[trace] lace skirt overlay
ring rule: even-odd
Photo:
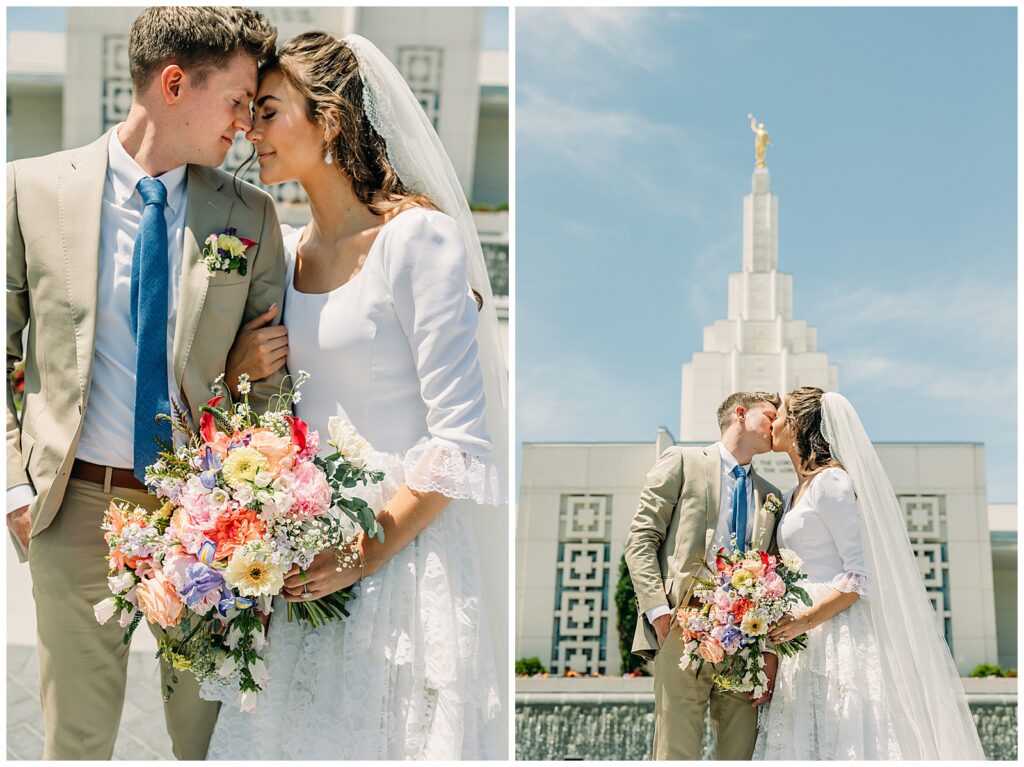
[[[869,604],[859,600],[848,608],[808,633],[807,649],[793,657],[781,658],[773,698],[759,713],[758,735],[753,758],[762,760],[868,760],[901,758],[891,717],[884,704],[882,687],[883,681],[873,634]],[[812,600],[816,602],[836,587],[828,583],[803,584]]]
[[[271,677],[254,713],[239,713],[233,695],[207,684],[203,696],[225,699],[207,757],[211,759],[430,759],[434,760],[485,759],[494,755],[488,724],[500,708],[480,594],[477,553],[472,546],[471,515],[482,511],[470,500],[455,500],[423,532],[376,573],[361,580],[347,619],[312,629],[308,624],[286,621],[286,602],[277,598],[264,657]],[[379,509],[404,481],[403,455],[377,455],[373,466],[386,472],[385,482],[358,492],[374,508]]]

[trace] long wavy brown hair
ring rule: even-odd
[[[377,215],[392,215],[411,205],[437,210],[437,206],[427,197],[406,189],[389,159],[385,142],[371,124],[364,111],[362,82],[355,54],[345,43],[321,32],[307,32],[292,38],[262,64],[259,71],[260,78],[273,71],[279,71],[289,84],[305,97],[308,119],[324,126],[331,139],[325,143],[324,154],[330,151],[339,170],[347,176],[358,199]]]
[[[808,472],[815,472],[828,467],[843,467],[833,456],[829,446],[821,430],[822,416],[822,397],[825,391],[816,387],[801,387],[789,393],[786,398],[787,422],[793,426],[798,456],[801,462],[801,470]]]

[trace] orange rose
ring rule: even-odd
[[[207,537],[216,544],[215,560],[222,560],[230,558],[235,549],[251,541],[259,539],[264,535],[265,529],[264,524],[258,518],[254,510],[244,509],[223,514],[217,521],[213,529],[206,533]]]
[[[724,658],[725,652],[721,644],[712,637],[708,636],[700,641],[698,652],[701,658],[708,662],[713,663],[719,662]]]
[[[156,623],[165,628],[177,625],[180,621],[184,605],[180,599],[174,586],[161,570],[154,569],[151,576],[142,580],[138,585],[136,591],[139,608],[151,623]]]
[[[280,437],[265,429],[260,429],[253,432],[250,440],[249,447],[254,448],[268,459],[268,471],[275,475],[282,470],[291,470],[294,463],[297,448],[289,437]]]

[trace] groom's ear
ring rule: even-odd
[[[172,105],[180,100],[186,77],[184,70],[178,65],[173,63],[165,66],[161,71],[159,75],[159,85],[162,99],[167,106]]]

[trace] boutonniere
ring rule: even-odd
[[[768,493],[763,505],[763,509],[774,516],[777,516],[782,509],[782,502],[772,493]]]
[[[208,278],[213,278],[218,271],[228,273],[236,271],[244,277],[247,273],[247,262],[246,251],[257,242],[244,237],[236,237],[236,228],[228,228],[219,233],[212,233],[206,239],[202,255],[208,270]]]

